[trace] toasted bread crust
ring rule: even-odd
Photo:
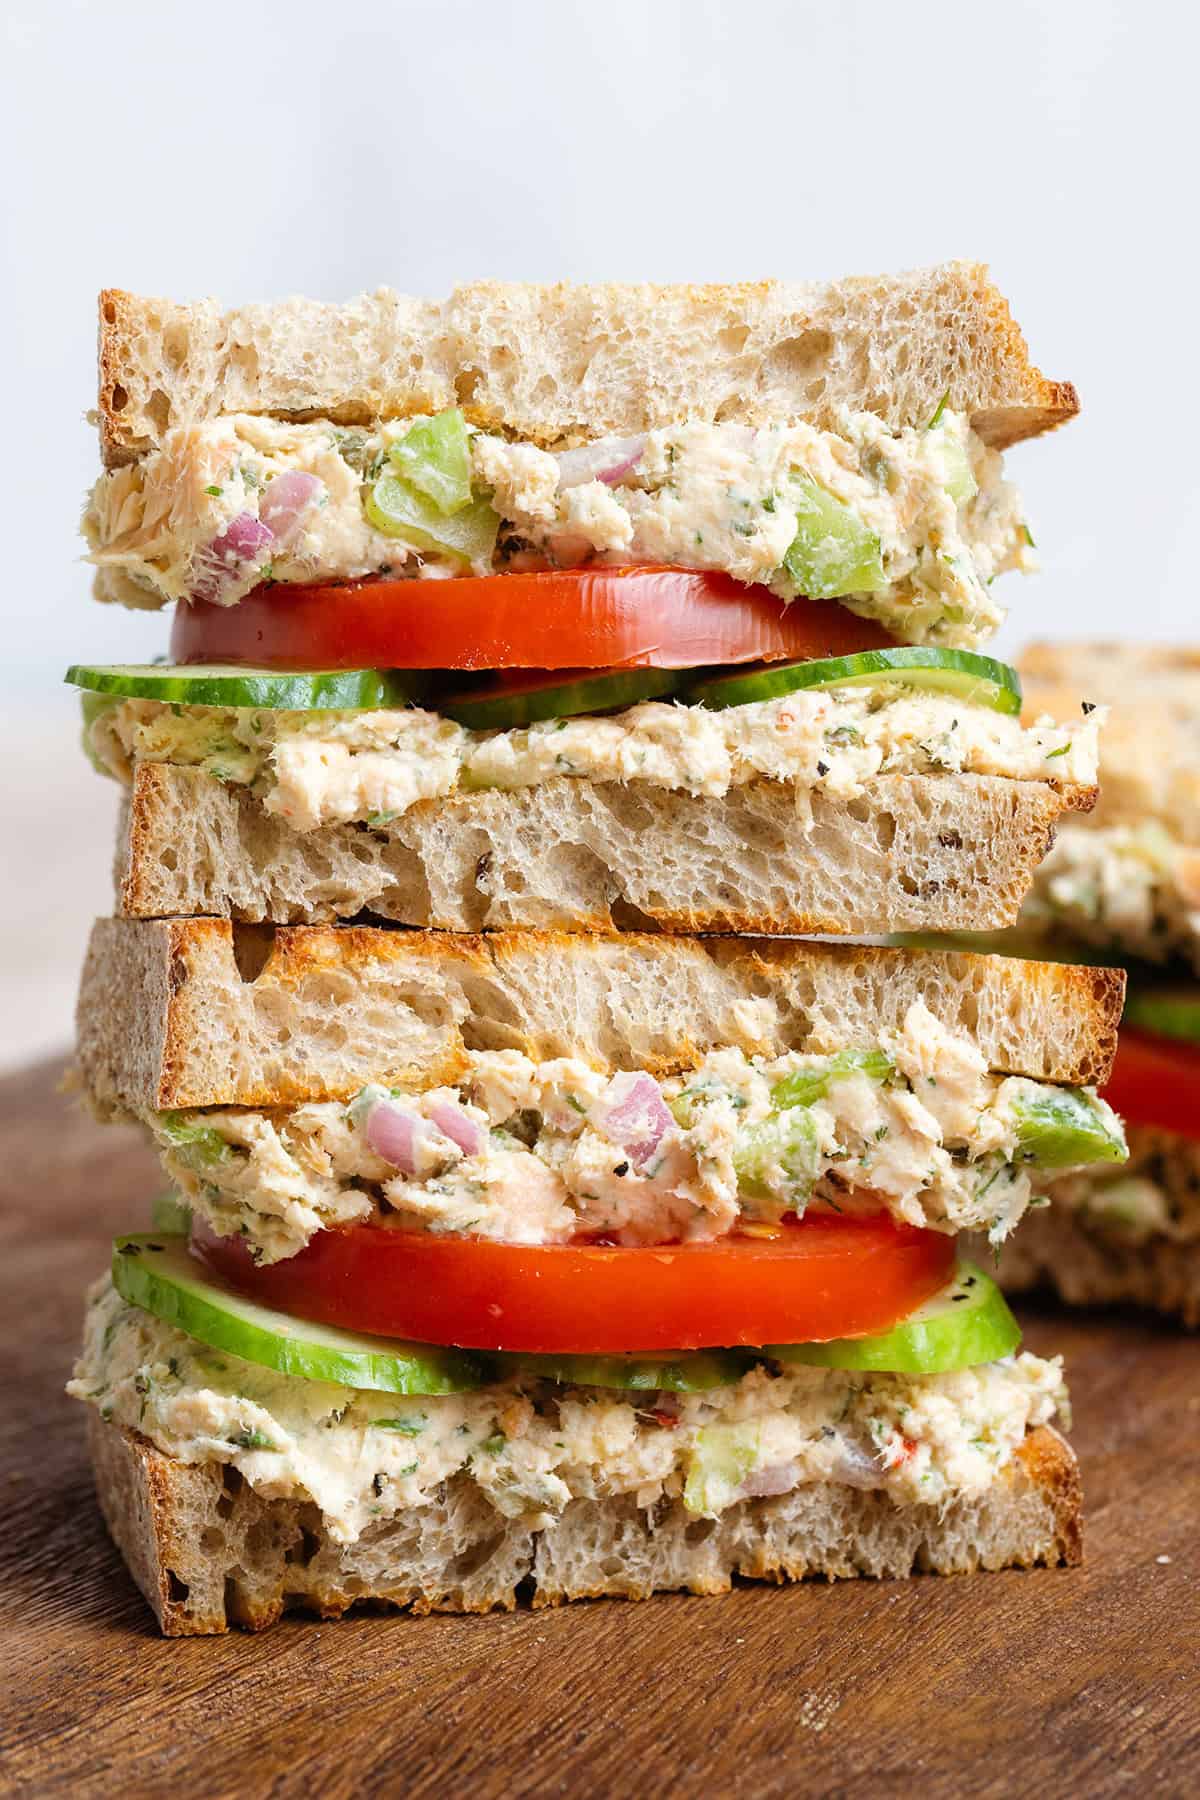
[[[501,1517],[459,1480],[443,1505],[425,1507],[352,1546],[340,1548],[325,1536],[318,1509],[292,1501],[263,1501],[238,1479],[228,1486],[218,1465],[184,1466],[92,1413],[88,1432],[98,1496],[111,1535],[168,1637],[266,1629],[293,1607],[329,1620],[364,1602],[421,1613],[510,1611],[531,1582],[535,1607],[601,1596],[640,1598],[673,1588],[706,1595],[727,1591],[735,1575],[766,1581],[904,1575],[923,1570],[949,1574],[1011,1566],[1077,1566],[1082,1560],[1082,1501],[1077,1464],[1068,1444],[1049,1426],[1033,1430],[981,1500],[903,1509],[875,1493],[835,1488],[737,1504],[693,1547],[686,1538],[687,1517],[678,1501],[660,1518],[626,1501],[575,1501],[557,1524],[540,1531]]]
[[[146,763],[138,765],[119,838],[116,873],[118,904],[124,916],[149,918],[211,913],[253,922],[316,923],[367,913],[405,925],[457,932],[537,927],[604,932],[631,924],[668,931],[806,935],[1000,929],[1012,923],[1062,816],[1092,806],[1096,789],[994,777],[886,776],[853,802],[811,794],[811,825],[798,810],[794,788],[763,781],[711,800],[639,784],[594,783],[559,777],[528,790],[496,790],[422,802],[386,826],[330,825],[305,835],[294,831],[247,789],[229,786],[197,769]]]
[[[1030,362],[1025,340],[984,265],[960,262],[902,275],[818,284],[535,286],[482,281],[458,287],[445,302],[419,301],[384,290],[336,307],[295,300],[223,314],[213,300],[184,305],[106,288],[99,297],[99,421],[104,461],[110,467],[145,454],[170,427],[235,410],[361,424],[461,405],[472,422],[548,445],[674,423],[687,416],[757,423],[782,417],[822,417],[839,404],[869,406],[896,424],[922,424],[945,393],[998,448],[1054,428],[1079,410],[1073,386],[1049,380]]]
[[[692,1066],[712,1047],[741,1047],[748,1055],[834,1049],[898,1026],[911,1003],[919,997],[951,1028],[969,1031],[992,1068],[1067,1083],[1103,1082],[1110,1070],[1124,990],[1122,971],[949,952],[789,940],[518,932],[481,936],[410,932],[359,926],[240,928],[218,919],[151,921],[98,920],[88,949],[77,1016],[79,1064],[93,1102],[102,1111],[230,1104],[266,1106],[347,1097],[372,1079],[427,1089],[461,1078],[469,1049],[518,1048],[535,1059],[577,1054],[599,1067],[636,1067],[664,1076]]]

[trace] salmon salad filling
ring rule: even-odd
[[[982,443],[963,416],[940,408],[926,427],[891,431],[871,413],[844,411],[831,431],[801,423],[763,427],[687,422],[630,439],[603,439],[555,453],[473,429],[458,410],[364,430],[239,414],[166,432],[159,450],[100,476],[83,519],[99,598],[142,607],[192,599],[232,606],[261,582],[312,583],[376,576],[426,578],[645,562],[721,572],[784,598],[838,599],[907,642],[971,648],[992,633],[1003,619],[990,590],[999,573],[1035,568],[1032,539],[1016,489],[1003,477],[1001,456]]]
[[[1154,821],[1092,828],[1064,828],[1038,873],[1033,891],[1024,906],[1023,923],[1103,950],[1158,963],[1180,957],[1200,971],[1200,849],[1182,843]]]
[[[350,1544],[374,1523],[427,1502],[451,1479],[469,1479],[500,1514],[548,1527],[573,1500],[630,1495],[642,1509],[680,1500],[695,1517],[715,1517],[744,1499],[784,1494],[811,1482],[878,1490],[898,1505],[947,1504],[984,1493],[1032,1429],[1067,1411],[1061,1363],[1024,1353],[952,1373],[918,1376],[759,1365],[734,1384],[695,1394],[623,1393],[527,1378],[450,1396],[408,1397],[286,1376],[208,1347],[124,1300],[105,1277],[90,1294],[83,1350],[67,1391],[183,1463],[232,1465],[261,1497],[311,1500],[334,1540]]]
[[[1093,1092],[992,1074],[969,1037],[950,1031],[918,1000],[897,1032],[883,1034],[874,1047],[763,1059],[732,1049],[711,1052],[687,1072],[660,1081],[646,1071],[602,1072],[575,1058],[536,1063],[516,1050],[472,1052],[460,1083],[419,1094],[369,1084],[350,1103],[320,1102],[272,1111],[238,1108],[144,1114],[166,1170],[185,1199],[220,1236],[239,1235],[260,1263],[293,1256],[320,1230],[372,1220],[404,1229],[468,1235],[527,1245],[567,1243],[582,1238],[634,1245],[713,1239],[744,1230],[768,1232],[809,1209],[878,1214],[948,1233],[985,1229],[998,1244],[1030,1204],[1037,1169],[1124,1158],[1118,1118]]]
[[[87,747],[100,768],[126,782],[141,761],[198,767],[227,784],[250,787],[268,810],[301,832],[333,823],[386,824],[421,801],[488,788],[523,789],[560,777],[648,785],[715,799],[758,780],[795,785],[799,807],[813,791],[853,800],[878,776],[973,774],[1091,786],[1096,779],[1101,711],[1067,728],[1044,718],[1029,726],[990,707],[891,683],[805,691],[713,711],[701,705],[648,701],[608,717],[557,718],[512,730],[474,731],[423,708],[338,713],[181,706],[145,699],[115,700],[93,707],[86,730]]]

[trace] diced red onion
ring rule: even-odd
[[[675,1123],[655,1079],[646,1073],[640,1072],[635,1074],[623,1073],[614,1077],[609,1087],[610,1103],[599,1116],[599,1122],[606,1135],[626,1150],[633,1165],[640,1172],[651,1162],[665,1133]]]
[[[242,572],[241,565],[254,562],[276,539],[271,527],[248,512],[236,516],[229,524],[198,556],[195,563],[190,597],[197,600],[214,601],[219,599],[223,589],[238,580]]]
[[[645,436],[625,439],[604,440],[561,453],[558,457],[560,471],[559,486],[563,490],[595,479],[612,486],[636,466],[643,456],[646,445]]]
[[[830,1472],[832,1479],[847,1486],[863,1489],[871,1489],[882,1485],[882,1473],[878,1459],[847,1438],[841,1437]]]
[[[774,1496],[789,1492],[797,1485],[799,1477],[799,1464],[793,1460],[766,1466],[756,1471],[743,1482],[738,1490],[739,1496],[748,1498]]]
[[[417,1169],[416,1151],[419,1140],[428,1136],[428,1124],[422,1116],[389,1099],[381,1099],[372,1107],[366,1118],[365,1134],[369,1145],[376,1154],[406,1175],[414,1175]]]
[[[294,534],[303,516],[316,501],[324,490],[324,483],[316,476],[303,471],[289,470],[273,478],[267,485],[260,506],[260,522],[268,527],[277,542],[284,542]]]
[[[464,1109],[451,1100],[440,1099],[429,1105],[428,1118],[442,1133],[459,1147],[468,1156],[476,1154],[484,1147],[485,1133],[478,1123],[469,1116]]]

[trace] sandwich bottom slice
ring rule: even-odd
[[[1080,1489],[1074,1454],[1050,1423],[1067,1405],[1059,1362],[1022,1353],[938,1374],[905,1374],[787,1362],[774,1353],[717,1351],[640,1365],[633,1359],[569,1359],[590,1381],[556,1380],[539,1371],[547,1359],[508,1358],[504,1368],[413,1345],[388,1391],[299,1376],[218,1350],[125,1299],[108,1279],[92,1290],[84,1348],[69,1390],[92,1405],[90,1440],[99,1499],[112,1536],[168,1636],[265,1628],[291,1608],[333,1617],[367,1600],[422,1612],[482,1612],[606,1595],[641,1599],[662,1590],[720,1593],[738,1576],[774,1581],[1074,1564],[1081,1559]],[[363,1341],[243,1306],[252,1330],[242,1342],[260,1358],[273,1319],[293,1361]],[[118,1241],[155,1248],[154,1276],[187,1253],[164,1238]],[[376,1354],[371,1380],[390,1378]],[[211,1300],[229,1290],[200,1283]]]

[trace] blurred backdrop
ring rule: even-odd
[[[1077,382],[1085,412],[1065,433],[1013,453],[1045,570],[1036,580],[1006,579],[1007,649],[1033,634],[1192,636],[1200,472],[1193,431],[1200,395],[1192,338],[1198,257],[1192,198],[1197,163],[1196,14],[1158,1],[1013,0],[993,9],[940,1],[811,3],[807,0],[395,0],[386,8],[219,0],[6,0],[0,126],[4,156],[4,491],[9,507],[2,600],[7,677],[0,716],[6,880],[0,886],[0,1067],[65,1046],[87,921],[106,906],[115,797],[77,754],[76,701],[59,683],[68,660],[144,661],[165,647],[165,620],[91,605],[75,527],[97,454],[85,414],[94,393],[94,299],[101,284],[235,303],[301,292],[332,300],[381,284],[440,296],[459,277],[693,280],[837,276],[965,256],[990,260],[1045,371]]]

